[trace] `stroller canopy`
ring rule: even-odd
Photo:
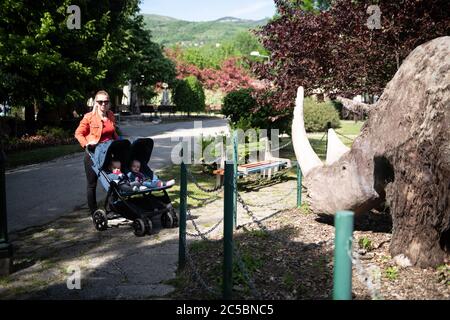
[[[92,168],[100,178],[101,183],[107,192],[109,189],[109,183],[108,178],[100,171],[107,172],[112,159],[118,159],[121,163],[121,171],[125,174],[129,172],[130,160],[139,160],[141,163],[141,172],[148,178],[153,179],[154,175],[152,170],[148,166],[154,143],[152,139],[149,138],[137,139],[132,145],[128,140],[109,141],[97,145],[95,152],[91,157],[93,164]]]
[[[98,170],[108,170],[109,165],[112,159],[120,160],[123,169],[128,168],[131,144],[129,140],[116,140],[114,141],[109,141],[97,145],[95,152],[92,158],[93,166]]]
[[[95,152],[92,158],[94,166],[98,170],[107,170],[110,164],[112,159],[116,159],[120,161],[122,166],[122,171],[126,172],[131,160],[138,160],[141,162],[141,166],[146,166],[150,159],[153,150],[154,142],[152,138],[141,138],[143,139],[138,139],[131,144],[129,140],[121,140],[109,141],[97,145]]]
[[[130,161],[133,160],[138,160],[143,164],[147,164],[149,161],[153,150],[154,144],[154,143],[153,139],[149,138],[142,138],[135,141],[134,141],[131,147]]]

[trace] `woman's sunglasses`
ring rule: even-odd
[[[101,105],[104,104],[106,105],[109,104],[109,100],[97,100],[96,102]]]

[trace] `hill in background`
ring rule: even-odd
[[[169,46],[179,43],[185,46],[193,46],[197,45],[221,43],[232,38],[240,32],[255,29],[267,23],[269,19],[257,20],[259,21],[247,20],[231,17],[225,17],[214,21],[198,22],[194,22],[186,21],[164,16],[149,14],[144,14],[144,21],[147,28],[151,30],[153,37],[153,41],[164,45]]]

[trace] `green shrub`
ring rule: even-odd
[[[179,111],[187,112],[189,116],[191,112],[205,112],[205,95],[203,87],[199,80],[194,76],[189,76],[183,80],[179,80],[176,84],[174,89],[173,100],[177,106]]]
[[[10,137],[19,137],[25,134],[26,133],[26,129],[25,122],[23,119],[16,117],[6,116],[2,116],[4,117],[0,117],[0,134],[6,135]]]
[[[252,96],[252,89],[240,89],[235,91],[232,91],[225,96],[223,101],[222,112],[225,116],[229,118],[233,124],[237,124],[240,120],[250,122],[249,116],[250,118],[253,109],[257,107],[257,102]]]
[[[305,128],[307,132],[322,132],[327,130],[327,123],[330,122],[332,128],[339,128],[340,124],[339,115],[336,109],[330,101],[323,102],[319,102],[310,97],[307,97],[304,102],[304,114]]]

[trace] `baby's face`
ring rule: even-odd
[[[133,161],[131,168],[132,172],[137,173],[140,171],[140,163],[136,161]]]
[[[112,161],[112,167],[115,169],[120,169],[121,167],[121,162],[119,161]]]

